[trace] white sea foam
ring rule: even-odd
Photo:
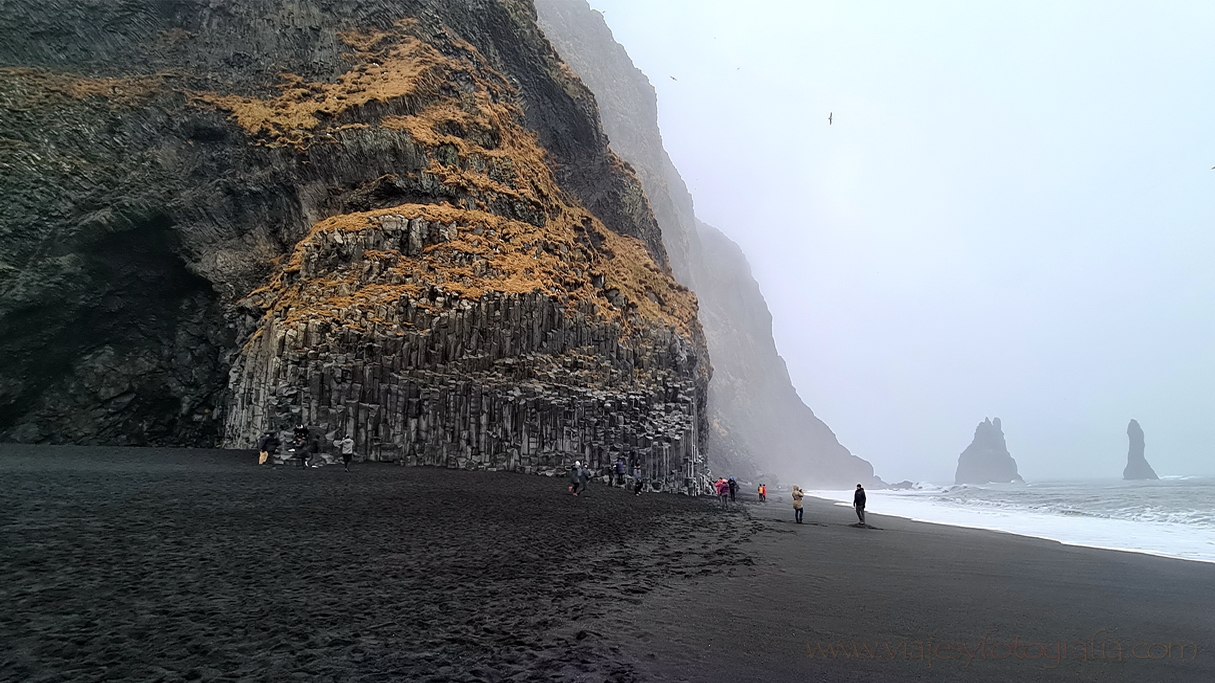
[[[986,486],[920,484],[909,490],[869,490],[867,511],[873,514],[888,514],[920,521],[1000,531],[1054,540],[1071,545],[1120,550],[1215,563],[1215,479],[1198,477],[1168,477],[1152,482],[1094,481],[1046,482]],[[811,495],[838,501],[842,505],[851,505],[853,491],[810,491]]]

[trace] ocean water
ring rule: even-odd
[[[874,514],[888,514],[927,522],[1000,531],[1054,540],[1071,545],[1128,551],[1215,563],[1215,477],[1166,477],[1158,481],[1091,480],[1087,481],[1045,481],[1020,484],[954,485],[917,484],[916,490],[868,490],[867,511]],[[851,505],[852,495],[850,491],[814,491],[809,494],[837,501],[842,505]]]

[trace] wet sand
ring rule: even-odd
[[[707,501],[669,495],[633,495],[594,484],[583,498],[568,496],[563,480],[503,473],[475,473],[384,465],[274,470],[253,466],[255,455],[218,451],[0,447],[0,680],[554,680],[618,681],[953,680],[1215,680],[1215,565],[1071,547],[1047,541],[869,515],[877,530],[854,529],[850,510],[813,500],[800,526],[783,499],[722,513]]]
[[[642,673],[660,680],[799,681],[1215,681],[1215,564],[1061,545],[1053,541],[911,521],[867,512],[866,521],[879,529],[858,529],[852,509],[809,497],[803,525],[794,525],[791,504],[771,497],[769,504],[749,506],[751,522],[759,527],[743,548],[757,560],[755,566],[700,579],[691,591],[704,596],[705,608],[693,627],[679,618],[680,589],[647,597],[647,614],[660,616],[641,625],[640,638],[624,648],[645,652],[651,666]]]

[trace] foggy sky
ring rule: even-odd
[[[711,0],[590,0],[658,90],[661,129],[668,150],[694,195],[698,214],[743,246],[773,314],[776,341],[801,396],[853,452],[871,461],[882,478],[951,481],[958,456],[984,416],[1001,416],[1011,452],[1027,480],[1063,477],[1120,477],[1127,452],[1126,425],[1134,417],[1145,428],[1148,460],[1161,475],[1215,473],[1215,157],[1215,2],[802,2]]]

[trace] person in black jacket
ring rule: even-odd
[[[621,456],[617,458],[614,466],[615,480],[615,486],[623,487],[625,484],[625,476],[627,472],[627,466],[624,458]]]
[[[866,494],[862,485],[858,482],[854,496],[854,508],[855,510],[861,525],[866,525],[865,516]]]
[[[568,489],[571,494],[579,497],[586,488],[586,484],[589,477],[589,472],[588,468],[583,467],[580,461],[576,461],[570,470],[569,475],[570,484]]]
[[[738,487],[737,481],[732,477],[728,481],[729,499],[731,503],[736,503],[736,495]]]
[[[301,468],[308,468],[307,463],[311,455],[310,449],[311,445],[310,441],[305,434],[302,438],[297,431],[296,437],[293,444],[293,454],[299,461]]]
[[[259,459],[259,465],[263,465],[268,462],[272,462],[273,455],[277,452],[281,445],[280,441],[274,432],[268,432],[258,441]]]

